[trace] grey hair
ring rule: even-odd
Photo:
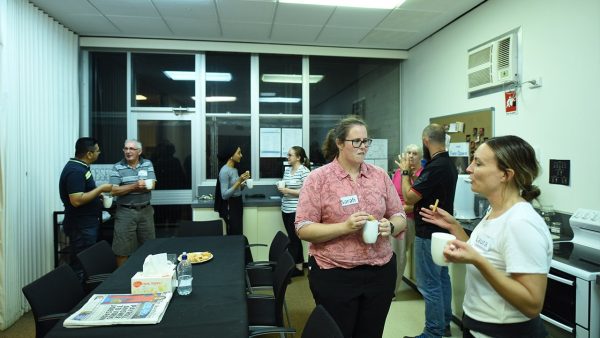
[[[136,144],[136,148],[138,148],[138,150],[142,150],[142,143],[135,139],[126,139],[124,143],[124,147],[127,143],[134,143]]]
[[[410,144],[405,147],[405,152],[412,151],[416,151],[420,158],[421,157],[423,156],[421,147],[415,144]]]

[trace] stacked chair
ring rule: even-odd
[[[57,268],[22,288],[23,293],[31,306],[35,322],[36,334],[37,338],[43,337],[62,319],[84,298],[85,294],[84,290],[77,276],[70,266],[66,265],[61,265]]]
[[[85,277],[85,290],[89,292],[96,288],[101,283],[109,277],[117,268],[115,256],[109,243],[103,240],[77,254],[77,257],[81,263]]]

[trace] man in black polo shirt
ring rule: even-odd
[[[99,196],[103,192],[109,192],[113,189],[111,184],[104,184],[97,187],[90,170],[89,165],[97,160],[100,153],[98,143],[94,138],[84,137],[77,140],[75,147],[75,157],[69,160],[62,171],[59,182],[60,197],[65,207],[65,217],[63,223],[63,228],[70,240],[71,252],[71,264],[77,273],[82,276],[81,266],[76,258],[77,254],[97,242],[102,206]]]
[[[412,186],[407,175],[403,175],[402,184],[403,195],[407,204],[414,204],[416,237],[414,245],[417,285],[425,301],[425,327],[422,334],[417,337],[432,337],[451,336],[450,323],[452,317],[451,306],[451,285],[447,267],[438,266],[433,261],[431,255],[431,234],[435,232],[448,232],[448,231],[430,223],[424,222],[418,211],[422,208],[428,208],[439,200],[438,206],[445,210],[453,210],[455,188],[458,174],[450,159],[445,147],[445,132],[442,126],[435,124],[431,124],[424,129],[422,136],[423,144],[423,158],[428,161],[422,172]],[[409,165],[404,159],[400,164],[400,170],[409,171]]]

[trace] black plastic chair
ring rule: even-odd
[[[60,266],[33,282],[22,288],[23,293],[31,306],[35,322],[36,332],[36,337],[39,338],[43,337],[85,297],[85,293],[75,272],[67,265],[60,265]]]
[[[247,296],[248,320],[250,337],[267,333],[267,331],[277,328],[283,328],[285,324],[283,318],[283,306],[286,292],[295,264],[293,259],[289,252],[285,251],[278,260],[273,273],[274,278],[273,285],[273,295],[269,295],[251,294]],[[292,331],[287,331],[291,333],[296,331],[292,329],[287,329]]]
[[[183,237],[206,236],[223,236],[223,222],[219,219],[220,220],[200,221],[192,221],[186,220],[178,222],[178,226],[176,232],[176,237]]]
[[[253,261],[248,263],[246,267],[248,287],[251,293],[253,288],[271,288],[273,285],[273,271],[277,261],[280,257],[287,249],[290,242],[288,237],[282,232],[278,231],[270,244],[269,253],[269,261]],[[250,244],[250,247],[255,246],[267,246],[263,244]]]
[[[309,317],[303,330],[302,338],[343,338],[343,334],[335,321],[322,305],[317,305]]]
[[[117,268],[115,256],[109,243],[103,240],[77,254],[77,257],[81,263],[85,276],[85,288],[88,292],[92,290],[109,277]]]

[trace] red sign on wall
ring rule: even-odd
[[[506,91],[505,94],[505,105],[506,113],[516,113],[517,105],[516,90],[511,90],[513,91]]]

